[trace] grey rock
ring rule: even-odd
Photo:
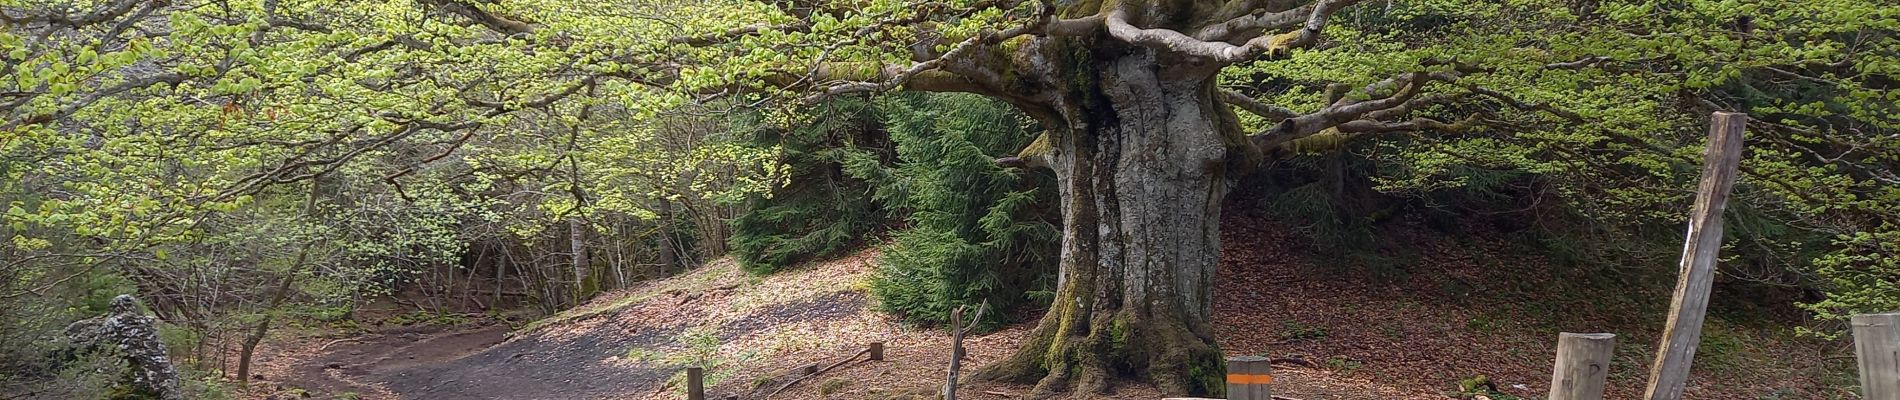
[[[168,356],[164,343],[159,337],[154,318],[139,312],[137,300],[130,295],[119,295],[111,301],[109,315],[74,322],[66,328],[65,335],[69,345],[81,351],[103,349],[115,349],[133,369],[130,385],[138,391],[152,394],[163,400],[184,400],[178,373]]]

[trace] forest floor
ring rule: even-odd
[[[933,398],[945,377],[950,338],[943,330],[912,327],[876,310],[866,291],[877,253],[875,249],[765,277],[748,276],[726,259],[685,274],[602,296],[585,306],[512,330],[500,324],[389,328],[351,336],[309,335],[274,340],[261,350],[259,373],[265,377],[250,398],[509,399],[683,398],[683,366],[706,365],[712,398],[773,399],[864,399]],[[1215,326],[1226,353],[1299,358],[1308,365],[1276,365],[1275,395],[1305,400],[1439,399],[1462,396],[1460,384],[1484,375],[1497,389],[1482,394],[1495,400],[1543,396],[1558,331],[1619,333],[1610,398],[1635,398],[1643,383],[1662,314],[1649,312],[1667,303],[1667,292],[1620,297],[1652,300],[1616,300],[1564,283],[1581,279],[1536,257],[1501,256],[1506,237],[1449,241],[1424,233],[1399,236],[1415,250],[1387,261],[1405,265],[1403,274],[1323,266],[1327,260],[1290,229],[1255,215],[1232,213],[1225,220],[1223,261],[1216,289]],[[1788,322],[1728,319],[1720,301],[1705,335],[1688,399],[1850,399],[1851,350],[1838,343],[1793,337]],[[965,373],[1007,355],[1040,316],[1030,310],[1015,314],[1012,326],[966,339]],[[1030,387],[979,382],[959,390],[963,399],[1015,399]],[[1159,393],[1138,385],[1123,385],[1110,395],[1076,395],[1092,399],[1157,399]],[[871,342],[885,342],[885,360],[868,362],[861,352]],[[797,371],[811,364],[837,367],[801,380]],[[1624,284],[1632,290],[1668,285]],[[1498,271],[1518,271],[1519,276],[1501,277]]]

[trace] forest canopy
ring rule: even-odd
[[[592,294],[724,256],[771,252],[743,221],[777,221],[762,211],[819,178],[858,191],[833,210],[911,213],[873,216],[799,248],[832,253],[875,225],[904,219],[918,228],[896,236],[896,246],[1010,253],[1026,266],[1059,271],[1049,316],[1021,353],[983,376],[1038,381],[1043,390],[1104,389],[1107,373],[1137,374],[1171,392],[1208,392],[1215,350],[1205,321],[1223,196],[1260,176],[1351,176],[1364,190],[1442,208],[1489,202],[1561,227],[1580,257],[1672,266],[1650,240],[1676,234],[1689,201],[1708,113],[1733,110],[1751,115],[1724,275],[1801,290],[1800,306],[1823,322],[1900,305],[1900,2],[1840,0],[1757,2],[1702,0],[1553,1],[781,0],[765,1],[351,0],[0,0],[0,316],[0,348],[11,349],[103,308],[112,294],[136,291],[161,318],[199,336],[264,332],[278,316],[345,314],[363,298],[405,290],[464,291],[492,273],[496,303],[506,274],[548,310],[578,305]],[[1005,279],[982,274],[969,260],[919,278],[951,283],[928,294],[899,293],[933,322],[951,305],[1023,300],[971,284],[1041,291],[1033,274]],[[943,110],[974,112],[1010,129],[948,133],[931,125]],[[876,123],[852,120],[837,104],[868,99],[886,112]],[[1326,219],[1366,220],[1337,188]],[[1269,183],[1284,200],[1324,195],[1279,179]],[[1179,351],[1151,352],[1124,345],[1129,338],[1180,343]],[[970,93],[988,100],[892,97],[909,91]],[[0,354],[0,374],[27,369],[23,351]],[[806,142],[756,140],[783,131],[816,136]],[[967,164],[987,155],[1019,173]],[[1044,196],[1012,185],[1040,179]],[[1811,333],[1837,335],[1840,326],[1818,323]],[[785,254],[775,264],[823,254]],[[819,154],[862,145],[868,152]]]

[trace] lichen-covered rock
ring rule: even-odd
[[[129,295],[121,295],[114,298],[110,304],[111,310],[108,315],[75,322],[66,328],[65,333],[69,344],[76,350],[82,352],[96,350],[109,349],[122,356],[132,369],[127,382],[134,392],[149,395],[161,400],[183,400],[179,376],[168,357],[166,348],[159,336],[154,318],[140,313],[135,298]]]

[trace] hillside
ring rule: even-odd
[[[683,275],[603,296],[587,305],[520,328],[503,340],[503,327],[401,328],[349,339],[303,339],[279,343],[263,357],[265,376],[290,377],[253,394],[261,398],[295,393],[278,388],[300,387],[331,396],[351,391],[365,398],[681,398],[680,372],[685,364],[709,365],[710,392],[717,397],[796,399],[875,399],[927,395],[942,383],[950,337],[940,330],[907,326],[876,310],[865,289],[878,251],[870,250],[765,277],[749,277],[725,259]],[[1318,266],[1303,240],[1259,216],[1229,216],[1214,320],[1227,354],[1262,354],[1306,360],[1282,364],[1275,393],[1299,399],[1441,399],[1471,377],[1486,376],[1499,388],[1492,398],[1542,396],[1557,331],[1605,331],[1619,333],[1617,364],[1612,372],[1613,397],[1632,398],[1640,388],[1658,320],[1624,313],[1642,304],[1591,303],[1612,293],[1558,294],[1541,290],[1553,282],[1494,276],[1495,265],[1546,265],[1538,258],[1498,256],[1501,240],[1479,239],[1463,244],[1417,235],[1412,274],[1396,282]],[[1689,393],[1690,398],[1830,398],[1846,365],[1822,360],[1843,350],[1791,338],[1787,326],[1719,319],[1712,321]],[[1005,329],[968,338],[966,369],[996,360],[1017,344],[1038,315],[1024,311]],[[869,362],[860,357],[768,397],[801,365],[827,365],[853,355],[875,340],[886,343],[886,361]],[[1001,399],[1028,392],[1025,386],[981,384],[963,390],[963,399]],[[1150,389],[1123,386],[1111,398],[1155,398]],[[1562,273],[1540,274],[1551,281]]]

